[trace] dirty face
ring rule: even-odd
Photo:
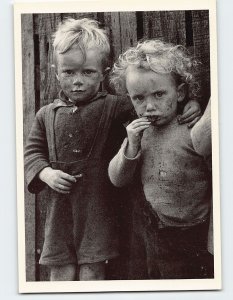
[[[137,66],[131,66],[127,68],[126,77],[126,87],[135,109],[137,114],[139,117],[146,116],[152,123],[152,125],[161,126],[169,123],[176,119],[177,113],[177,108],[178,102],[184,100],[184,93],[183,84],[177,87],[175,80],[171,74],[163,74],[155,73],[154,71],[136,67]]]
[[[102,55],[99,50],[93,49],[88,49],[85,54],[85,58],[82,52],[78,47],[75,47],[62,54],[57,53],[57,78],[64,93],[71,101],[76,102],[84,102],[89,100],[96,95],[99,90],[100,85],[104,78],[103,73],[102,59]]]

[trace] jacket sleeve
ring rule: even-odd
[[[35,119],[32,126],[31,130],[26,143],[24,155],[25,175],[29,192],[33,193],[37,193],[41,191],[44,187],[45,183],[41,181],[38,177],[39,172],[46,167],[49,166],[49,161],[48,146],[46,137],[46,133],[44,121],[45,117],[45,107],[43,107],[36,115]]]
[[[123,143],[119,151],[115,156],[110,162],[108,170],[109,177],[112,183],[117,187],[122,187],[126,185],[131,183],[134,177],[136,170],[138,164],[140,160],[141,153],[139,152],[135,158],[127,158],[124,153],[128,142],[128,139],[126,138]]]

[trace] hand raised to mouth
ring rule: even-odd
[[[140,116],[146,118],[150,123],[152,125],[156,124],[155,123],[159,118],[159,116],[155,115],[149,115],[145,116]]]
[[[128,145],[126,149],[126,156],[130,158],[131,158],[135,157],[138,152],[138,151],[140,148],[141,140],[144,129],[145,130],[150,126],[150,122],[146,117],[142,117],[133,121],[126,127],[128,140]]]

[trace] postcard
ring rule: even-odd
[[[176,0],[115,1],[93,0],[88,1],[21,3],[14,3],[15,76],[18,236],[19,293],[109,292],[126,291],[156,291],[221,290],[221,260],[218,103],[216,6],[215,0],[202,0],[194,1]]]

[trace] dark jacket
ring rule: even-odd
[[[100,112],[93,121],[93,125],[83,129],[83,137],[92,134],[94,138],[89,144],[87,151],[80,156],[77,160],[69,162],[69,155],[61,161],[57,159],[59,147],[56,143],[57,139],[55,135],[56,116],[59,109],[63,107],[73,109],[73,104],[59,99],[41,109],[37,114],[29,136],[25,151],[25,171],[29,192],[38,193],[43,189],[44,185],[38,177],[38,173],[47,165],[73,175],[83,174],[79,181],[75,184],[68,198],[65,196],[49,189],[50,199],[47,204],[47,210],[45,232],[45,242],[40,262],[44,264],[59,264],[63,258],[65,263],[75,263],[75,256],[79,264],[101,261],[115,257],[118,253],[118,244],[114,206],[114,188],[109,181],[107,173],[108,163],[119,147],[124,135],[122,123],[128,119],[132,109],[131,103],[124,98],[100,93],[91,102],[79,109],[84,112],[89,109]],[[64,252],[75,253],[76,255],[65,255],[61,257],[54,254],[59,252],[59,247],[63,248]],[[87,114],[92,121],[92,115]],[[65,124],[63,130],[66,130]]]

